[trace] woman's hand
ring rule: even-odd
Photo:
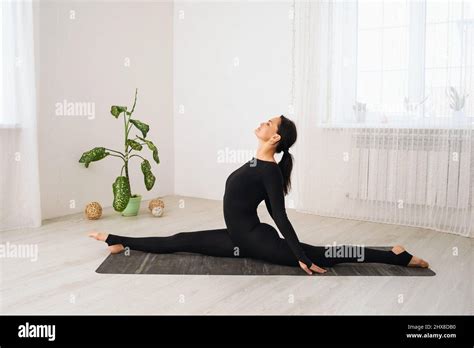
[[[324,269],[319,267],[313,263],[311,265],[309,269],[303,262],[299,261],[299,264],[302,269],[308,274],[310,275],[312,274],[311,270],[314,271],[318,273],[325,273],[328,271]]]

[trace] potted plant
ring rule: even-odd
[[[461,94],[452,86],[450,86],[447,90],[447,95],[449,98],[449,107],[453,110],[454,120],[460,122],[464,120],[464,112],[463,107],[464,109],[466,99],[468,95]]]
[[[357,101],[353,104],[352,108],[355,114],[357,124],[358,123],[365,123],[366,119],[366,111],[367,113],[366,103],[362,103]]]
[[[124,153],[103,147],[96,147],[82,154],[79,163],[83,163],[87,169],[90,163],[101,160],[108,156],[118,157],[124,162],[120,174],[112,185],[112,189],[114,198],[112,205],[115,211],[121,212],[123,216],[134,216],[138,214],[139,209],[142,196],[138,194],[132,194],[129,176],[129,160],[133,157],[137,157],[142,159],[141,166],[141,170],[143,174],[145,187],[149,192],[153,187],[156,179],[151,170],[151,166],[149,160],[131,151],[141,151],[144,144],[151,150],[154,161],[159,164],[158,150],[151,140],[146,139],[149,129],[148,125],[132,117],[136,105],[137,97],[137,90],[136,88],[134,102],[131,110],[129,112],[126,106],[111,106],[111,113],[117,120],[122,113],[124,121],[124,146],[125,150]],[[132,127],[141,132],[142,137],[135,135],[135,139],[129,139],[129,134]],[[125,168],[125,175],[122,174]]]

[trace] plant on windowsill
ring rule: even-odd
[[[470,95],[468,94],[464,95],[460,95],[456,89],[452,86],[450,86],[447,90],[447,94],[449,98],[449,105],[450,107],[453,111],[454,120],[459,122],[465,120],[465,114],[463,109],[464,109],[466,98]]]
[[[100,160],[108,156],[118,157],[124,162],[120,174],[112,185],[114,199],[112,204],[115,211],[121,212],[123,216],[134,216],[138,214],[139,209],[142,196],[138,194],[132,194],[129,176],[129,160],[133,157],[138,157],[142,159],[141,168],[144,178],[145,187],[149,192],[153,187],[156,179],[151,170],[150,161],[131,151],[141,151],[145,144],[152,151],[154,161],[159,164],[158,150],[151,140],[146,139],[149,129],[148,125],[136,119],[132,119],[132,115],[135,109],[137,98],[137,90],[136,88],[134,102],[131,110],[127,111],[127,106],[111,106],[111,114],[117,119],[123,113],[125,135],[124,139],[125,153],[103,147],[96,147],[82,154],[79,163],[83,163],[87,169],[90,163]],[[135,139],[129,139],[129,132],[133,126],[141,132],[142,136],[135,135]],[[125,168],[125,175],[122,174]]]
[[[426,96],[424,99],[418,102],[413,101],[408,97],[404,97],[404,106],[405,110],[408,115],[416,116],[423,105],[427,101],[429,96]]]
[[[367,111],[366,103],[362,103],[357,101],[353,104],[352,108],[354,112],[356,121],[358,123],[365,123],[366,119],[366,115]]]

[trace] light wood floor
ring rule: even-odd
[[[333,218],[299,213],[289,208],[288,215],[301,241],[316,245],[355,243],[367,245],[386,245],[403,244],[410,253],[426,258],[437,275],[433,277],[381,277],[255,276],[113,275],[94,273],[108,254],[106,244],[87,237],[87,232],[93,229],[110,233],[132,236],[163,236],[181,232],[225,227],[222,212],[222,201],[168,195],[163,198],[166,205],[164,217],[154,218],[147,210],[148,202],[142,202],[142,211],[137,217],[122,217],[110,208],[105,209],[101,220],[88,221],[81,213],[44,221],[42,228],[0,232],[1,244],[38,244],[38,260],[34,262],[26,258],[1,257],[1,284],[0,313],[5,314],[272,314],[473,314],[472,261],[473,247],[471,239],[424,229]],[[258,210],[262,221],[273,224],[263,204]]]

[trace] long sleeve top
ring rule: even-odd
[[[276,225],[295,256],[295,258],[310,267],[312,262],[306,255],[302,247],[295,231],[286,213],[284,194],[283,187],[284,181],[280,168],[277,163],[256,159],[255,157],[229,175],[226,184],[224,199],[224,215],[228,229],[231,234],[235,239],[244,238],[260,221],[257,215],[257,207],[264,199],[267,208]]]

